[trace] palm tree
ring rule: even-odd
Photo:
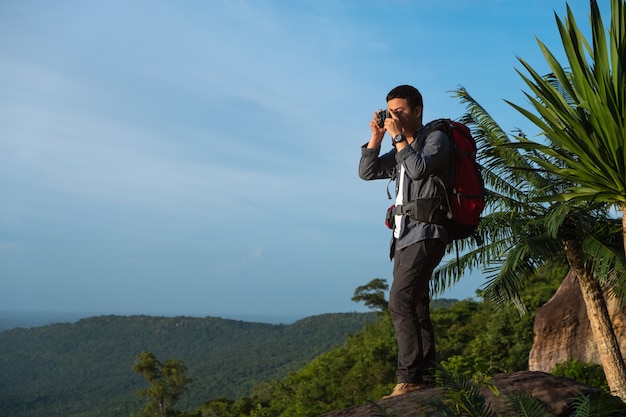
[[[616,231],[618,220],[611,217],[606,203],[589,203],[582,205],[573,201],[546,201],[546,196],[557,194],[571,186],[570,182],[542,169],[537,169],[536,161],[549,161],[548,157],[532,150],[525,151],[511,145],[509,137],[479,104],[462,87],[454,92],[467,107],[467,112],[462,121],[472,127],[472,132],[478,143],[485,181],[489,189],[487,212],[478,230],[486,244],[478,246],[471,240],[462,242],[466,252],[458,260],[462,270],[483,267],[489,273],[484,296],[501,305],[507,302],[514,302],[522,312],[525,308],[519,297],[520,290],[539,266],[563,264],[577,272],[583,291],[594,301],[586,304],[590,320],[600,321],[608,332],[594,335],[599,347],[618,345],[608,314],[601,288],[619,288],[625,269],[620,235]],[[437,269],[434,291],[441,291],[460,278],[455,262],[451,261]],[[621,364],[619,356],[615,364],[602,360],[608,380],[612,367]],[[520,131],[517,136],[518,140],[524,137]],[[618,393],[613,385],[612,392]]]
[[[517,105],[510,103],[543,131],[548,143],[544,144],[524,139],[521,144],[528,149],[533,148],[540,152],[553,157],[557,164],[536,161],[546,169],[570,181],[574,184],[555,198],[566,200],[601,201],[617,205],[623,213],[626,208],[626,4],[623,0],[611,0],[611,24],[607,40],[603,23],[596,1],[591,0],[591,21],[593,39],[591,44],[585,39],[568,6],[566,23],[556,18],[569,65],[565,70],[545,45],[538,41],[552,72],[549,77],[540,76],[527,62],[520,58],[520,62],[529,73],[530,77],[518,72],[535,95],[525,94],[539,115]],[[626,216],[622,216],[622,228],[626,240]]]
[[[464,253],[458,260],[458,264],[454,260],[444,264],[436,271],[433,292],[441,292],[461,278],[458,266],[463,271],[482,268],[489,274],[485,294],[499,305],[512,301],[524,312],[524,307],[518,295],[525,282],[539,266],[546,264],[572,266],[568,261],[563,243],[563,238],[578,239],[580,250],[578,257],[585,260],[585,266],[591,269],[601,284],[614,289],[616,294],[620,294],[621,275],[624,271],[624,258],[621,252],[621,242],[616,242],[616,220],[611,217],[605,204],[597,203],[581,205],[571,201],[545,201],[546,196],[554,195],[569,187],[570,183],[547,171],[538,169],[533,161],[546,158],[533,151],[523,151],[514,146],[508,135],[470,95],[463,87],[453,91],[467,109],[462,121],[470,127],[478,145],[483,175],[488,189],[486,214],[481,221],[478,232],[486,243],[480,247],[471,238],[461,242]],[[523,132],[518,132],[516,139],[524,138]]]
[[[482,172],[487,189],[486,209],[477,232],[485,243],[479,246],[475,240],[469,239],[460,242],[461,250],[465,253],[456,260],[444,264],[436,270],[433,291],[442,292],[460,278],[460,271],[482,268],[488,273],[487,296],[500,305],[510,301],[514,302],[521,311],[526,310],[518,296],[523,284],[541,263],[565,261],[563,256],[559,257],[560,247],[547,231],[555,228],[545,226],[550,213],[556,213],[550,206],[537,200],[547,187],[563,188],[559,183],[543,173],[533,169],[530,159],[517,149],[504,147],[512,142],[509,137],[491,117],[469,94],[463,87],[452,92],[467,106],[467,112],[460,120],[470,128],[477,143]]]
[[[611,25],[608,31],[608,40],[596,0],[590,0],[591,14],[592,43],[587,41],[578,27],[568,5],[566,22],[556,19],[568,63],[568,70],[564,69],[547,47],[539,40],[539,44],[552,72],[550,78],[539,75],[528,63],[519,58],[529,77],[517,71],[533,92],[526,95],[538,115],[517,105],[510,103],[544,132],[547,143],[537,143],[521,137],[518,146],[535,151],[531,160],[546,171],[570,183],[564,190],[547,196],[554,201],[582,201],[617,205],[622,212],[622,249],[626,252],[626,147],[626,3],[622,0],[611,0]],[[593,269],[580,254],[580,243],[570,231],[575,227],[572,219],[566,218],[563,224],[561,238],[568,261],[577,274],[609,387],[614,394],[626,402],[626,367],[609,318],[603,293],[602,283],[594,273]],[[612,291],[623,296],[623,290],[616,290],[619,281],[612,280]]]

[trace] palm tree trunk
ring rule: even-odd
[[[599,284],[585,268],[582,255],[582,251],[578,242],[574,239],[563,239],[563,244],[569,265],[576,272],[593,334],[599,352],[602,365],[611,393],[626,403],[626,366],[621,353],[619,344],[612,325],[605,299]]]

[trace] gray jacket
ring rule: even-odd
[[[453,184],[454,175],[451,157],[451,141],[444,132],[437,130],[430,132],[425,138],[423,133],[428,131],[430,126],[426,125],[416,132],[411,146],[406,146],[402,151],[398,152],[394,149],[380,156],[380,148],[368,149],[366,144],[361,147],[361,157],[359,165],[359,177],[365,180],[388,179],[396,179],[396,195],[399,182],[395,175],[400,173],[401,163],[405,168],[404,191],[404,204],[417,198],[443,196],[446,192],[441,185],[433,176],[438,176],[448,188]],[[400,249],[422,240],[431,239],[439,239],[447,243],[450,242],[445,226],[418,221],[404,214],[401,221],[405,222],[402,235],[396,239],[392,238],[391,258],[395,249]]]

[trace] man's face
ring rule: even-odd
[[[419,106],[412,110],[410,108],[408,104],[406,99],[399,98],[395,98],[388,101],[388,110],[394,113],[399,120],[401,124],[404,129],[413,130],[419,128],[419,118],[421,115],[422,108]]]

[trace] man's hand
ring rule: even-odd
[[[390,133],[392,140],[392,144],[394,138],[398,135],[403,133],[402,127],[399,119],[397,115],[393,111],[389,111],[390,116],[385,121],[385,129]],[[395,147],[398,152],[405,148],[409,144],[406,140],[398,143],[394,143]]]
[[[385,119],[385,126],[384,124],[385,129],[391,136],[392,139],[397,135],[402,133],[402,128],[400,122],[397,115],[393,111],[389,111],[389,114],[392,116]]]
[[[370,127],[372,134],[369,142],[366,148],[380,148],[385,132],[385,127],[380,127],[378,124],[378,117],[376,112],[375,112],[372,119],[370,123]]]

